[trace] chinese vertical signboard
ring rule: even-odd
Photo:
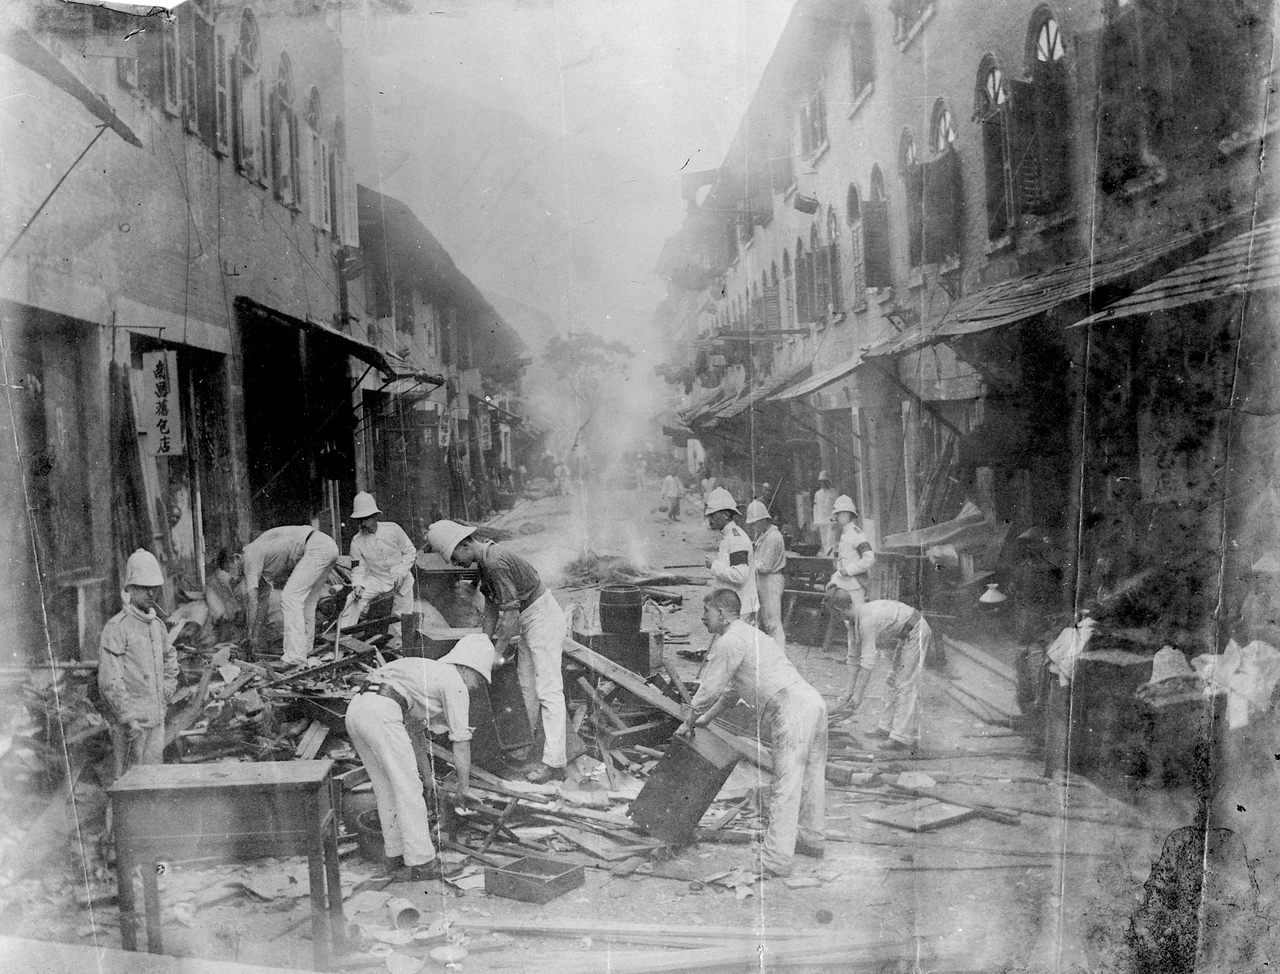
[[[152,456],[175,456],[184,454],[184,438],[177,366],[177,355],[175,351],[143,353],[141,412],[139,427],[145,432],[144,447]]]

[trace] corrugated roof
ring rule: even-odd
[[[1021,321],[1046,312],[1061,304],[1122,281],[1162,259],[1201,242],[1227,225],[1227,217],[1199,228],[1172,233],[1126,246],[1095,250],[1077,259],[1058,266],[987,286],[954,302],[936,316],[866,350],[862,357],[868,359],[899,355],[959,336],[975,334]]]
[[[1156,281],[1079,322],[1077,326],[1166,310],[1192,303],[1228,297],[1280,286],[1280,219],[1272,219],[1261,223]]]
[[[1223,220],[1201,228],[1164,235],[1135,244],[1108,250],[1097,250],[1066,264],[984,289],[976,306],[959,312],[936,330],[934,340],[981,332],[1027,319],[1133,275],[1161,258],[1194,244],[1225,225]]]
[[[761,401],[778,393],[797,381],[812,368],[808,363],[794,367],[756,387],[753,391],[736,399],[717,413],[717,420],[731,418]],[[790,391],[775,398],[790,398]]]
[[[776,396],[780,400],[791,400],[801,398],[845,377],[857,368],[861,363],[863,356],[859,353],[855,353],[851,358],[845,360],[834,366],[817,373],[806,380]]]

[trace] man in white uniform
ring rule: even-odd
[[[339,620],[339,627],[344,630],[356,624],[366,613],[371,602],[378,596],[388,592],[394,592],[392,611],[398,616],[413,611],[413,567],[417,552],[406,532],[393,522],[377,520],[380,512],[373,496],[366,492],[359,492],[353,502],[352,518],[359,522],[359,529],[351,542],[349,553],[355,565],[352,575],[353,587]],[[401,647],[401,624],[397,621],[389,626],[390,639],[387,648],[394,651]]]
[[[837,529],[832,520],[834,504],[837,498],[837,493],[831,486],[828,472],[824,470],[818,474],[818,487],[813,496],[812,522],[817,529],[820,543],[819,556],[828,556],[834,553],[834,548],[838,535]]]
[[[720,588],[705,598],[703,624],[716,637],[681,731],[687,734],[711,722],[718,712],[742,699],[754,707],[764,727],[768,727],[773,776],[769,798],[768,823],[760,856],[761,866],[773,876],[788,876],[796,853],[819,858],[824,854],[824,816],[827,739],[827,711],[822,696],[800,676],[780,645],[764,633],[741,620],[736,592]]]
[[[773,521],[765,504],[757,499],[748,505],[745,529],[754,540],[754,560],[759,603],[759,627],[785,648],[786,642],[782,621],[782,601],[785,584],[784,571],[786,563],[785,540]]]
[[[423,730],[448,735],[456,763],[458,799],[467,800],[471,770],[469,692],[458,667],[470,667],[490,682],[495,650],[486,635],[472,634],[463,637],[448,654],[438,660],[404,657],[370,672],[365,685],[348,706],[345,720],[347,732],[368,773],[377,803],[385,853],[395,867],[406,867],[402,880],[420,881],[441,878],[443,869],[431,838],[421,768],[431,768]],[[427,787],[434,788],[434,777],[428,774]]]
[[[737,594],[741,603],[742,619],[754,624],[759,605],[754,566],[753,548],[750,538],[736,522],[739,510],[732,496],[726,489],[717,487],[708,496],[705,512],[712,530],[721,534],[717,557],[706,560],[713,579],[731,589]]]
[[[282,584],[281,603],[284,630],[282,662],[291,665],[302,664],[314,647],[316,606],[323,593],[330,573],[338,558],[338,546],[329,536],[307,525],[279,527],[267,530],[243,549],[244,586],[246,594],[246,618],[251,646],[257,644],[266,612],[259,609],[260,590]]]
[[[561,608],[530,562],[500,545],[473,537],[476,528],[441,519],[427,528],[430,548],[459,567],[478,567],[480,591],[485,595],[484,630],[493,637],[500,658],[516,638],[522,641],[517,653],[517,670],[530,723],[537,728],[540,719],[544,737],[543,759],[527,772],[526,779],[536,784],[565,779],[567,720],[562,671],[563,640],[566,634],[566,618]]]
[[[841,599],[843,610],[856,631],[856,639],[851,641],[847,661],[850,682],[837,703],[837,709],[857,710],[863,700],[873,669],[879,657],[878,639],[893,640],[887,694],[881,717],[872,735],[886,739],[883,750],[907,750],[915,747],[919,739],[918,689],[925,659],[934,638],[930,626],[917,609],[895,600],[879,599],[854,607],[847,596]]]
[[[841,609],[831,601],[832,597],[843,593],[855,608],[866,602],[866,590],[870,583],[869,573],[876,560],[869,541],[856,523],[857,513],[852,501],[847,495],[840,495],[833,506],[833,516],[840,533],[835,552],[835,570],[826,587],[829,617],[833,625]],[[847,644],[851,653],[855,634],[855,625],[846,618]],[[829,626],[826,643],[834,634]]]

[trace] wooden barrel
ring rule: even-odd
[[[599,600],[599,615],[600,627],[603,632],[622,633],[635,633],[641,629],[643,599],[641,591],[637,586],[629,584],[613,584],[604,586],[601,590]]]

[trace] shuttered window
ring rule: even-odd
[[[827,223],[827,252],[828,300],[832,313],[841,313],[844,309],[843,280],[839,237],[839,221],[834,210],[829,208]]]
[[[1015,200],[1009,154],[1008,92],[1001,69],[988,57],[980,68],[977,98],[977,114],[981,125],[984,159],[984,181],[988,235],[992,239],[999,238],[1011,229],[1016,219]]]
[[[922,244],[922,258],[924,263],[938,263],[960,254],[963,203],[961,181],[961,173],[958,156],[953,149],[949,149],[940,156],[924,164],[922,168],[923,195]]]
[[[794,328],[797,320],[796,314],[795,281],[790,255],[784,250],[783,256],[782,301],[782,320],[784,328]]]
[[[810,256],[805,252],[803,242],[797,239],[796,250],[796,280],[795,285],[798,320],[802,323],[810,323],[814,319],[812,304],[812,272]]]
[[[262,89],[259,59],[260,53],[258,29],[252,13],[246,9],[242,15],[239,42],[234,58],[231,78],[235,141],[234,146],[236,165],[248,178],[261,181],[264,167],[262,101]]]
[[[232,138],[232,112],[231,75],[234,65],[227,39],[220,34],[215,34],[215,123],[214,149],[221,155],[226,155],[230,150]]]
[[[844,275],[851,298],[851,310],[859,310],[866,306],[866,275],[862,217],[862,205],[856,187],[851,183],[847,190],[846,211],[846,221],[848,228],[848,242],[845,248],[845,267],[848,272]]]

